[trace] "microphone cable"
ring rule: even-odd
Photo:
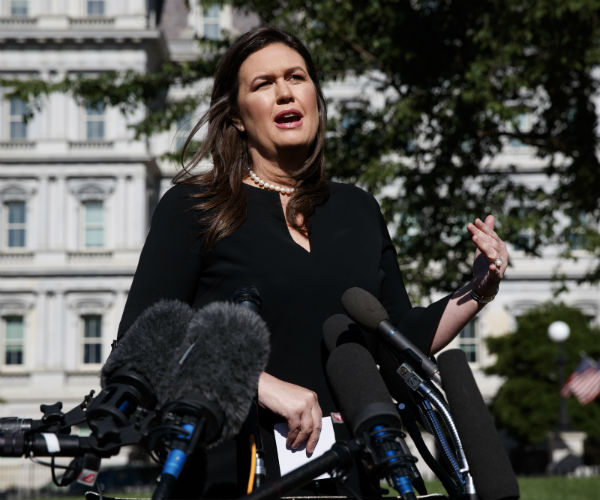
[[[252,408],[247,422],[249,427],[250,465],[249,475],[247,489],[247,494],[249,494],[263,483],[266,478],[266,471],[264,459],[264,452],[260,432],[258,412],[258,393],[252,403]],[[253,285],[246,285],[237,289],[231,297],[231,302],[254,312],[259,315],[262,307],[262,301],[258,289]]]
[[[253,399],[252,406],[246,424],[249,429],[248,433],[249,435],[250,459],[247,489],[246,489],[248,495],[258,488],[264,483],[266,478],[266,470],[264,462],[264,454],[258,421],[258,408],[257,399]]]
[[[254,486],[255,482],[257,459],[256,455],[257,451],[256,442],[254,434],[250,434],[249,438],[250,440],[250,446],[251,450],[250,459],[250,466],[249,477],[246,492],[248,494],[252,493]]]

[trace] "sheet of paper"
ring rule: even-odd
[[[322,419],[322,428],[318,443],[312,455],[308,456],[304,445],[298,449],[294,450],[286,446],[286,442],[288,433],[288,427],[286,423],[275,424],[274,431],[281,476],[297,468],[327,452],[335,442],[335,436],[331,417],[327,416]],[[326,473],[314,479],[321,479],[332,477]]]

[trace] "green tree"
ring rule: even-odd
[[[418,283],[423,294],[432,288],[453,289],[470,277],[470,242],[464,228],[466,221],[493,211],[498,217],[502,236],[535,254],[548,242],[560,243],[568,256],[573,241],[584,242],[588,250],[599,253],[598,225],[600,212],[597,195],[586,186],[600,185],[600,171],[597,158],[596,113],[592,98],[599,84],[593,73],[600,60],[600,2],[575,0],[484,0],[476,2],[461,0],[372,0],[325,0],[307,3],[302,0],[233,0],[233,4],[257,12],[265,22],[289,28],[308,42],[325,81],[354,76],[368,79],[384,102],[375,107],[368,102],[339,107],[337,117],[331,120],[332,135],[326,152],[331,175],[363,184],[374,192],[393,182],[401,186],[398,193],[381,197],[384,216],[396,226],[395,240],[407,282]],[[497,170],[491,161],[509,140],[528,145],[547,165],[547,173],[559,175],[556,187],[531,188],[516,182],[511,169]],[[556,218],[557,209],[572,219],[572,225],[561,230]],[[526,229],[533,230],[533,238],[523,240],[521,236]],[[598,280],[597,269],[587,277]]]
[[[498,425],[507,429],[523,444],[534,444],[544,441],[548,435],[558,425],[560,383],[557,364],[558,346],[549,339],[547,333],[548,326],[554,321],[561,320],[570,326],[570,336],[564,343],[566,378],[573,372],[579,362],[582,351],[597,361],[600,356],[600,329],[590,327],[589,320],[580,310],[561,304],[546,303],[533,309],[518,317],[516,330],[503,336],[486,339],[489,351],[497,356],[496,362],[486,369],[486,373],[502,376],[506,379],[492,401],[491,409]],[[582,406],[574,396],[567,399],[567,410],[572,427],[586,432],[591,436],[600,437],[600,399]]]
[[[600,208],[594,186],[600,185],[600,171],[597,156],[597,119],[593,98],[598,88],[597,68],[600,61],[600,0],[483,0],[476,2],[462,0],[334,0],[230,0],[234,6],[257,13],[265,24],[277,25],[295,32],[309,45],[324,82],[353,78],[369,82],[370,94],[358,88],[354,102],[332,103],[326,166],[331,177],[356,182],[379,194],[384,215],[396,228],[393,235],[406,281],[415,286],[415,292],[426,295],[433,289],[452,290],[470,278],[472,245],[465,229],[466,222],[491,212],[498,216],[501,235],[534,255],[547,243],[558,243],[568,258],[574,245],[580,245],[600,257]],[[228,40],[207,49],[205,58],[184,65],[166,62],[150,74],[109,74],[93,80],[78,78],[59,83],[3,81],[22,97],[31,99],[51,91],[63,91],[122,108],[126,113],[141,102],[148,110],[146,118],[134,126],[140,136],[166,129],[199,104],[201,96],[193,96],[178,104],[165,105],[165,96],[170,85],[186,86],[211,73],[217,56]],[[513,167],[499,169],[492,162],[508,141],[527,145],[545,163],[547,176],[553,175],[558,182],[536,187],[517,181]],[[600,280],[600,265],[586,279]],[[561,225],[556,216],[565,213],[570,223]],[[391,184],[397,186],[397,192],[380,191]],[[522,238],[524,231],[531,231],[531,237]],[[377,102],[364,98],[375,94]]]

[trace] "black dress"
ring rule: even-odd
[[[271,331],[271,355],[266,371],[275,377],[316,391],[324,416],[336,409],[324,374],[322,331],[323,322],[331,315],[344,312],[340,303],[342,292],[357,285],[378,297],[387,310],[393,324],[411,326],[406,331],[416,345],[428,353],[436,327],[448,300],[442,300],[426,309],[412,308],[397,263],[396,253],[376,201],[372,196],[355,186],[331,182],[327,201],[316,207],[310,219],[310,253],[294,241],[287,227],[278,193],[244,184],[248,209],[247,218],[238,229],[218,242],[209,253],[204,249],[197,214],[190,207],[195,203],[189,196],[196,188],[184,185],[176,185],[164,195],[154,213],[150,230],[139,261],[119,329],[120,337],[143,310],[162,298],[176,298],[197,307],[218,300],[228,300],[242,286],[253,285],[258,289],[262,302],[261,313]],[[280,474],[271,456],[267,438],[267,472],[275,478]],[[263,416],[261,424],[267,437],[272,431],[272,419]]]

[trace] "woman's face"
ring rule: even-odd
[[[242,64],[238,72],[239,85],[238,98],[239,116],[233,121],[238,130],[246,132],[250,153],[255,167],[260,158],[276,162],[281,154],[296,148],[305,157],[316,135],[319,123],[316,90],[307,70],[303,57],[293,49],[282,43],[273,43],[251,54]]]

